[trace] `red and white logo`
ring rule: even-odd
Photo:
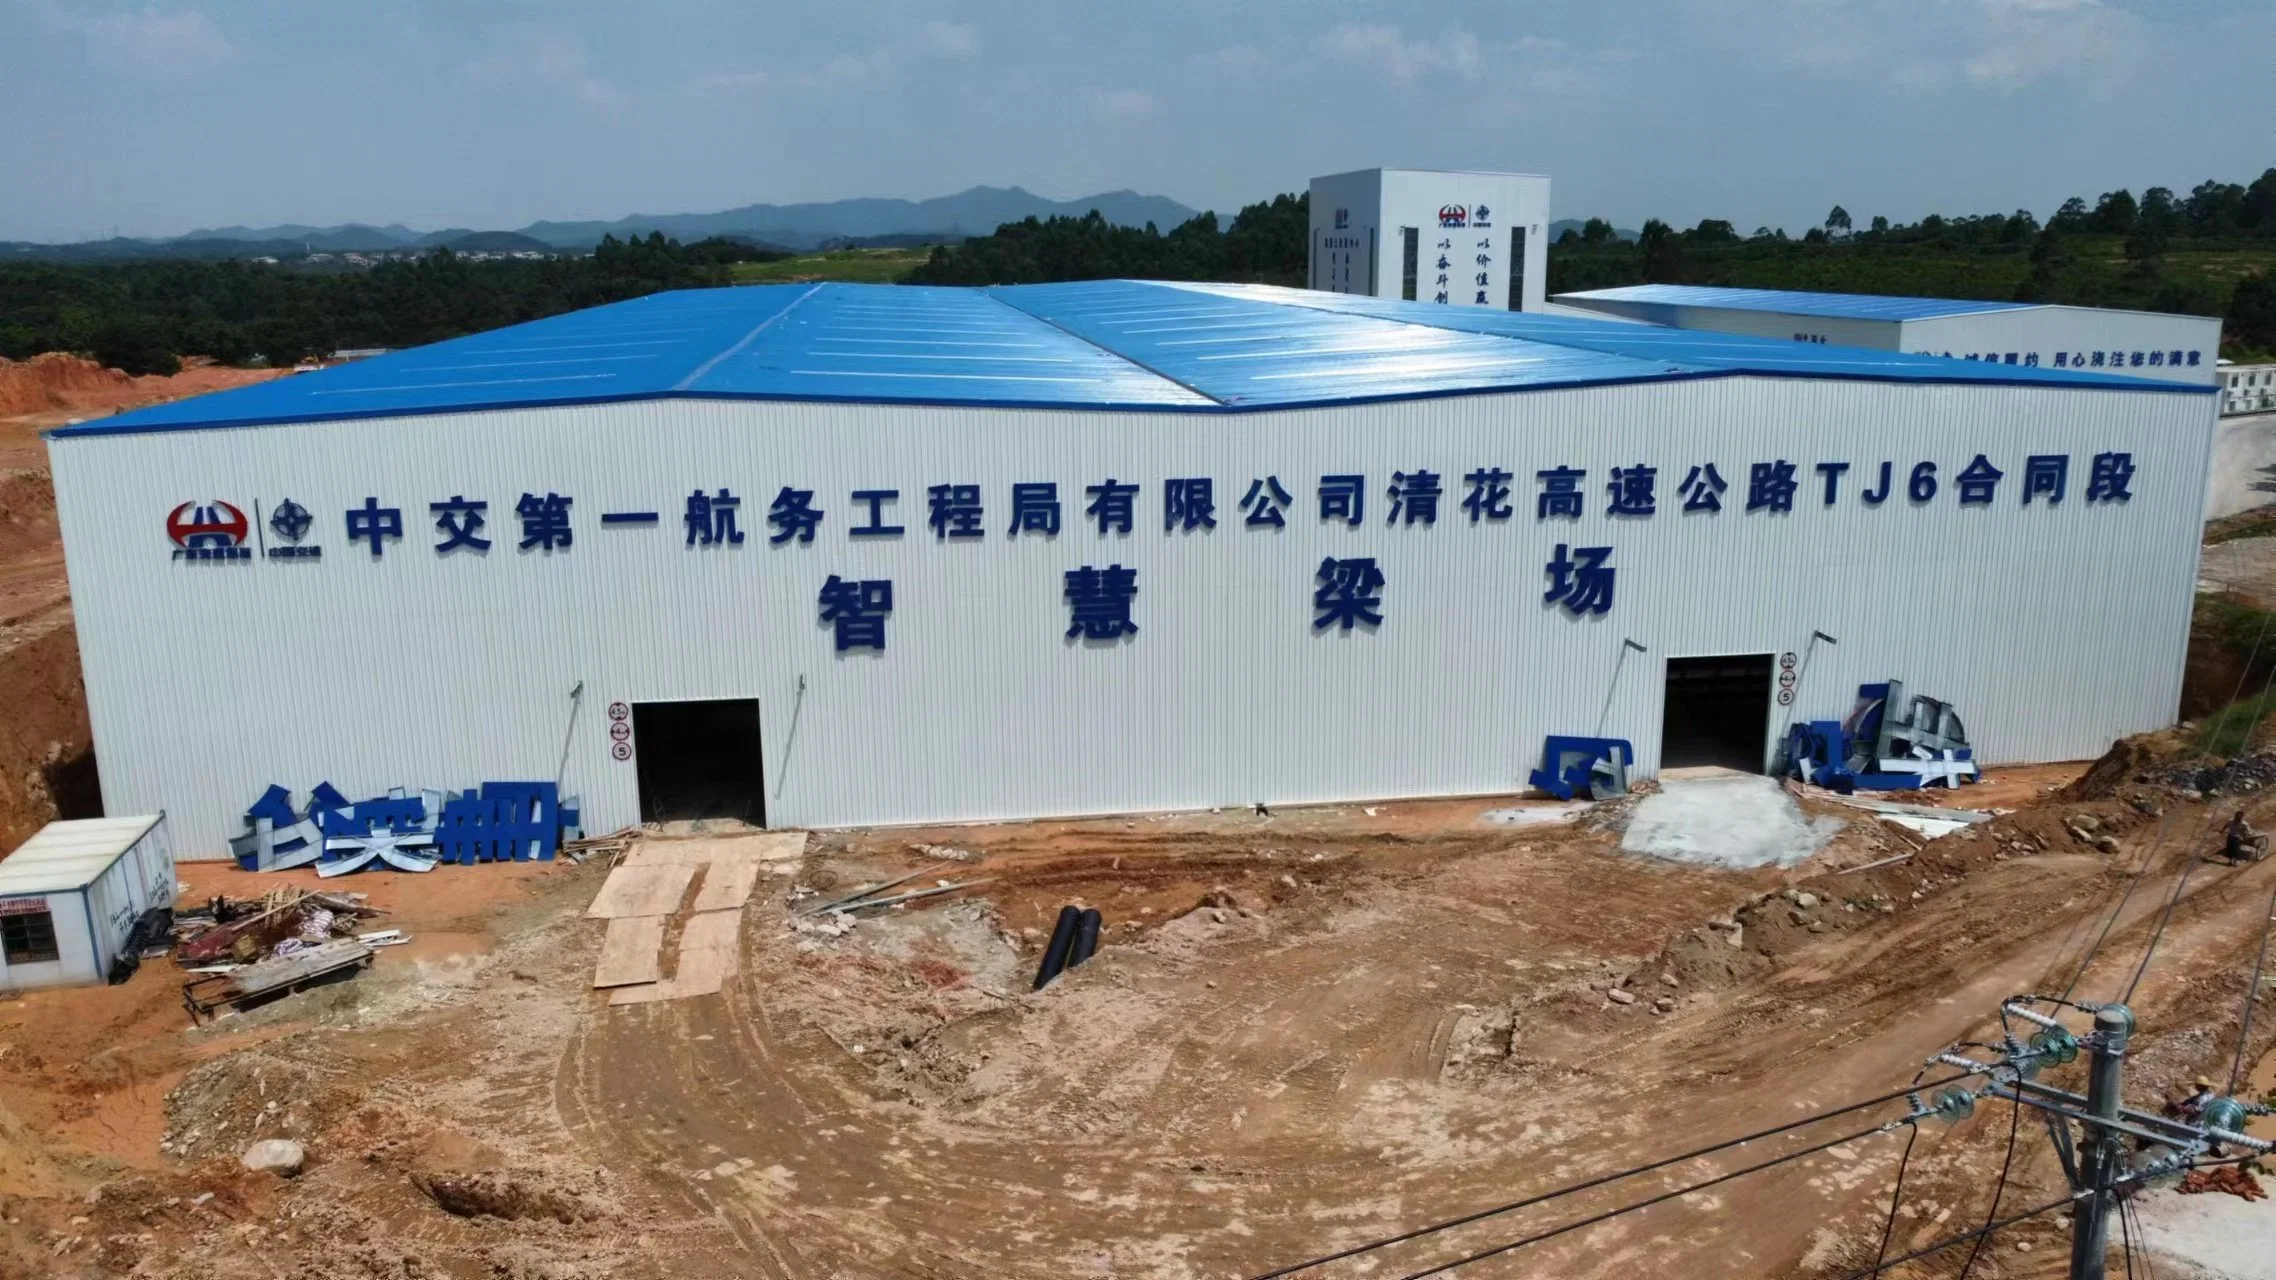
[[[178,560],[251,560],[251,551],[243,545],[250,530],[249,521],[242,510],[227,502],[215,499],[202,502],[183,502],[170,513],[166,522],[168,536],[175,545],[173,557]]]

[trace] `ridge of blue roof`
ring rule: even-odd
[[[1255,286],[1115,280],[975,289],[841,284],[756,286],[664,292],[49,431],[52,438],[679,398],[1194,412],[1225,412],[1738,374],[2212,393],[2215,388],[2078,372],[2022,368],[1697,331]]]
[[[1593,301],[1635,305],[1639,308],[1682,307],[1732,309],[1828,318],[1886,321],[1925,319],[2031,308],[2029,303],[1871,295],[1859,295],[1750,288],[1664,284],[1647,284],[1559,294],[1553,300],[1582,307]]]
[[[2036,386],[2055,386],[2202,393],[2210,387],[2086,371],[1972,362],[1925,354],[1761,338],[1704,330],[1394,300],[1251,285],[1178,285],[1177,287],[1250,297],[1272,296],[1288,305],[1342,312],[1659,361],[1688,374],[1728,374]]]

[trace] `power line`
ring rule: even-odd
[[[2244,995],[2239,1038],[2225,1093],[2233,1095],[2242,1069],[2244,1058],[2247,1052],[2253,1015],[2271,935],[2271,925],[2276,923],[2276,891],[2272,889],[2252,978]]]
[[[2148,872],[2165,840],[2176,809],[2168,808],[2150,848],[2134,873],[2095,941],[2080,958],[2077,968],[2062,995],[2066,1000],[2084,976],[2134,892]],[[2276,612],[2264,614],[2262,623],[2229,699],[2203,739],[2199,751],[2189,759],[2190,764],[2209,757],[2229,714],[2238,703],[2251,666],[2267,637],[2271,622],[2276,620]],[[2272,667],[2261,696],[2264,701],[2272,684],[2276,684],[2276,667]]]
[[[1904,1255],[1842,1276],[1837,1280],[1865,1280],[1882,1274],[1890,1269],[1935,1253],[1958,1244],[1987,1236],[1997,1231],[2068,1205],[2090,1193],[2077,1191],[2071,1195],[2006,1219],[1988,1223],[1984,1226],[1940,1240]]]
[[[2127,1280],[2134,1280],[2134,1253],[2131,1205],[2130,1201],[2121,1201],[2119,1214],[2122,1250]]]
[[[1450,1261],[1403,1275],[1399,1280],[1419,1280],[1535,1244],[1676,1198],[1862,1139],[1891,1131],[1894,1127],[1914,1122],[1908,1118],[1865,1129],[1766,1161],[1722,1174],[1607,1211],[1571,1222]]]
[[[1924,1088],[1936,1088],[1986,1073],[1988,1067],[1922,1083],[1916,1075],[1914,1085],[1796,1120],[1641,1165],[1626,1168],[1517,1200],[1387,1237],[1371,1240],[1345,1249],[1258,1274],[1249,1280],[1275,1280],[1309,1268],[1323,1265],[1529,1207],[1692,1160],[1904,1098]]]
[[[2146,945],[2143,957],[2120,1002],[2129,1002],[2152,961],[2157,946],[2185,890],[2186,886],[2201,858],[2192,858],[2185,865],[2158,925]],[[2271,690],[2276,688],[2276,664],[2272,666],[2257,700],[2264,706]],[[2240,675],[2236,692],[2241,693],[2242,683],[2249,673],[2250,655],[2245,670]],[[2265,638],[2269,623],[2276,615],[2264,616],[2260,638]],[[2257,638],[2252,654],[2257,655],[2260,642]],[[2230,708],[2224,708],[2222,722],[2225,722],[2226,713]],[[2206,741],[2208,749],[2213,739],[2210,735]],[[2216,722],[2216,735],[2221,722]],[[2232,709],[2236,701],[2232,694]]]
[[[1911,1127],[1895,1173],[1889,1210],[1876,1255],[1876,1264],[1886,1259],[1886,1252],[1892,1238],[1910,1158],[1919,1135],[1919,1128],[1917,1124]]]
[[[1996,1219],[2015,1155],[2023,1105],[2019,1100],[2011,1103],[2011,1127],[1990,1207],[1986,1217],[1987,1228]],[[1978,1236],[1961,1271],[1959,1280],[1967,1280],[1989,1235],[1988,1231],[1985,1235]]]

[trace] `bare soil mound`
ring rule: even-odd
[[[10,416],[73,409],[85,401],[131,390],[135,380],[129,375],[84,358],[62,353],[45,353],[23,362],[0,360],[0,415]]]

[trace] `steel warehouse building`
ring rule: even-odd
[[[264,786],[415,787],[559,776],[595,830],[653,815],[735,814],[778,826],[858,825],[1511,791],[1522,786],[1547,734],[1602,732],[1634,741],[1642,774],[1713,748],[1760,765],[1786,717],[1840,716],[1860,683],[1892,678],[1955,705],[1987,762],[2080,758],[2172,719],[2178,701],[2214,415],[2213,388],[1552,316],[1248,286],[1099,282],[968,290],[827,284],[668,293],[53,431],[50,448],[103,791],[110,812],[167,811],[183,856],[216,857]],[[1806,646],[1826,633],[1790,706],[1772,698],[1769,664]]]
[[[1555,295],[1557,304],[1666,326],[1812,343],[1829,343],[2023,367],[2074,369],[2205,385],[2215,385],[2221,323],[2218,318],[2046,304],[1830,294],[1762,289],[1651,284]]]

